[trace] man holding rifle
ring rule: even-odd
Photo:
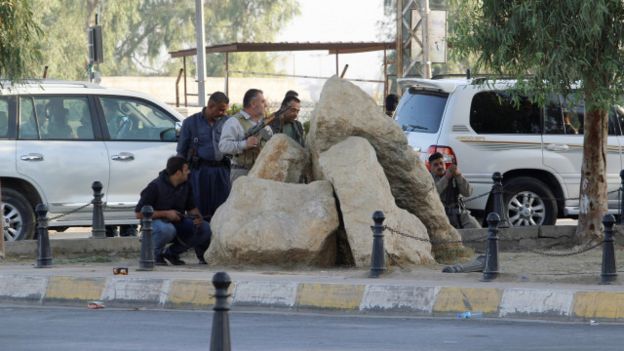
[[[244,94],[243,105],[243,109],[238,113],[234,115],[225,122],[219,144],[219,148],[222,152],[233,156],[232,160],[230,176],[231,183],[240,176],[247,174],[253,165],[262,147],[272,136],[272,132],[268,124],[272,121],[271,117],[263,119],[267,105],[262,91],[258,89],[250,89]]]

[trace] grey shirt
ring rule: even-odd
[[[457,197],[462,196],[466,197],[472,195],[472,187],[466,179],[461,175],[457,175],[453,177],[448,177],[446,174],[440,177],[432,173],[436,188],[445,207],[454,207],[457,203]],[[454,186],[456,190],[452,190]]]
[[[238,120],[236,115],[234,115],[225,122],[219,143],[219,148],[221,152],[231,155],[236,155],[240,154],[245,150],[246,144],[244,137],[246,132]],[[258,122],[254,122],[249,114],[242,110],[238,113],[248,120],[255,126]],[[273,134],[268,126],[264,128],[268,133]]]

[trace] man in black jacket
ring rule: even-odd
[[[190,173],[188,163],[184,157],[174,156],[168,159],[166,169],[160,172],[159,176],[148,184],[146,188],[141,192],[141,197],[135,209],[135,214],[138,219],[144,218],[141,212],[142,206],[149,205],[154,208],[152,227],[153,231],[152,238],[156,265],[166,265],[165,259],[174,265],[186,264],[178,256],[188,249],[197,246],[206,246],[210,242],[211,232],[208,222],[204,221],[193,200],[191,187],[187,180]],[[169,242],[173,243],[166,247]]]

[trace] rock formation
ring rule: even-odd
[[[290,184],[244,176],[237,179],[226,202],[218,208],[211,221],[213,236],[211,244],[206,254],[206,260],[212,264],[268,264],[285,266],[302,265],[314,265],[329,266],[334,264],[336,256],[336,240],[335,233],[339,225],[339,219],[331,183],[327,181],[318,181],[307,184]]]
[[[449,223],[431,177],[418,155],[408,144],[403,132],[393,120],[389,119],[366,93],[352,83],[334,76],[326,82],[312,117],[310,132],[307,138],[311,154],[315,179],[322,179],[322,174],[319,164],[319,158],[322,152],[351,136],[359,136],[365,138],[374,148],[388,180],[397,205],[415,215],[426,225],[431,241],[460,241],[460,235]],[[446,250],[453,246],[445,245],[436,246],[434,243],[434,250]],[[344,158],[349,158],[350,154],[345,154]],[[460,248],[461,244],[454,244]]]
[[[425,227],[417,217],[397,206],[391,192],[389,183],[377,159],[375,151],[366,139],[358,137],[349,137],[320,154],[319,164],[323,177],[331,182],[337,197],[347,237],[354,259],[356,266],[370,267],[373,237],[370,227],[373,223],[371,217],[374,211],[379,210],[384,212],[386,219],[384,224],[401,232],[420,238],[420,240],[394,234],[386,230],[384,240],[385,250],[396,259],[399,265],[410,264],[424,264],[434,262],[431,253],[431,245],[427,242],[428,235]]]
[[[291,138],[284,134],[276,134],[267,142],[260,153],[248,175],[252,177],[290,183],[299,183],[302,178],[307,176],[309,172],[310,160],[308,152]]]

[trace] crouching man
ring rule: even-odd
[[[470,196],[472,192],[472,188],[469,183],[463,176],[455,164],[446,168],[443,155],[437,151],[429,157],[429,162],[432,176],[449,220],[452,226],[458,229],[467,228],[482,228],[478,222],[465,207],[463,201],[463,196]]]
[[[180,259],[180,254],[190,248],[197,246],[208,248],[211,237],[211,232],[208,222],[204,221],[199,211],[194,204],[191,187],[187,180],[190,172],[187,161],[183,157],[173,156],[167,160],[166,169],[160,172],[158,177],[149,183],[146,188],[142,190],[140,199],[135,209],[135,213],[138,220],[143,218],[141,211],[143,206],[150,205],[154,208],[152,227],[153,231],[152,238],[155,262],[156,265],[167,265],[166,260],[173,265],[182,265],[186,263]],[[200,259],[200,263],[206,262]]]

